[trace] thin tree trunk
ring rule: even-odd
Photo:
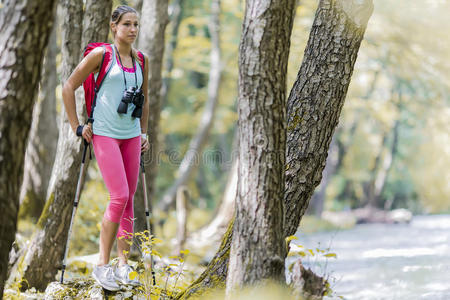
[[[221,61],[220,38],[220,1],[212,1],[211,8],[211,20],[209,23],[209,30],[211,37],[210,70],[209,74],[208,97],[197,132],[191,141],[188,149],[177,171],[178,177],[173,185],[167,189],[159,203],[160,208],[166,212],[173,203],[178,187],[186,184],[192,173],[198,165],[195,161],[198,161],[201,155],[213,123],[215,112],[219,97],[219,93],[222,69]]]
[[[172,253],[174,255],[179,255],[182,250],[184,249],[186,240],[187,228],[187,221],[189,212],[190,200],[189,191],[186,186],[182,186],[177,190],[176,209],[177,228],[176,235],[176,244]]]
[[[19,202],[20,187],[22,180],[24,160],[28,137],[32,119],[32,112],[41,73],[41,67],[45,49],[52,29],[55,12],[55,1],[51,0],[41,1],[18,1],[12,0],[5,3],[0,12],[0,146],[0,211],[2,211],[2,221],[0,225],[0,298],[3,298],[3,291],[6,278],[8,262],[8,256],[15,237]]]
[[[237,193],[238,173],[238,147],[239,137],[237,129],[234,134],[231,150],[231,168],[227,166],[228,172],[228,177],[223,196],[213,218],[209,223],[190,235],[187,242],[189,249],[197,247],[198,248],[202,248],[220,242],[224,233],[225,233],[230,222],[234,216],[235,208],[235,201]],[[222,152],[228,151],[223,148]]]
[[[286,252],[283,230],[283,198],[285,170],[286,132],[286,85],[287,65],[295,7],[295,0],[251,0],[247,2],[239,53],[239,92],[238,105],[240,146],[239,150],[238,193],[236,201],[236,215],[233,232],[227,280],[227,294],[242,286],[254,284],[269,279],[285,282],[284,269],[284,259]]]
[[[370,210],[377,208],[376,200],[377,200],[375,188],[376,182],[378,177],[382,172],[381,168],[384,150],[386,146],[388,138],[388,132],[384,132],[383,134],[381,143],[376,157],[373,165],[370,171],[370,181],[366,182],[365,187],[366,207]]]
[[[212,243],[219,242],[227,227],[234,215],[236,194],[237,190],[238,174],[238,160],[236,159],[229,173],[228,179],[223,197],[219,207],[213,219],[208,224],[192,234],[187,241],[189,249],[196,247],[201,248],[208,245],[209,247]]]
[[[165,75],[163,79],[163,83],[161,92],[162,106],[163,107],[167,104],[168,100],[168,94],[170,89],[171,83],[171,73],[173,69],[174,65],[174,52],[177,46],[178,32],[179,28],[182,18],[183,4],[184,0],[174,0],[170,7],[171,13],[170,17],[171,27],[171,31],[170,38],[165,55]]]
[[[161,104],[162,66],[164,51],[165,30],[168,22],[168,2],[164,0],[158,0],[156,1],[144,0],[142,9],[141,28],[139,43],[139,49],[148,54],[149,68],[149,90],[148,99],[150,107],[147,132],[150,145],[150,150],[143,155],[144,161],[146,168],[146,180],[148,192],[148,199],[151,202],[155,194],[156,182],[155,182],[158,169],[158,159],[159,143],[158,139]],[[135,196],[135,231],[141,231],[146,230],[144,197],[142,184],[140,181]]]
[[[328,156],[326,160],[326,164],[322,174],[322,179],[319,186],[319,190],[314,193],[307,211],[312,211],[317,218],[321,218],[322,213],[324,209],[327,188],[331,180],[337,169],[339,160],[339,151],[336,139],[338,139],[336,135],[333,136],[328,153]]]
[[[39,95],[34,107],[32,121],[25,158],[24,167],[24,175],[20,193],[20,214],[24,217],[30,217],[35,221],[37,221],[45,204],[46,196],[49,180],[51,174],[56,151],[58,132],[56,121],[56,95],[55,91],[58,83],[57,79],[56,58],[58,51],[56,37],[57,27],[55,22],[50,37],[44,60]]]
[[[327,151],[331,138],[329,131],[334,130],[346,94],[361,41],[373,9],[372,0],[365,0],[357,3],[353,0],[321,0],[318,7],[303,61],[297,78],[288,100],[287,112],[288,118],[286,187],[284,196],[285,210],[285,223],[284,236],[289,236],[295,233],[299,223],[306,209],[313,190],[320,181],[321,174],[325,164]],[[200,295],[210,288],[222,287],[227,274],[227,266],[229,258],[229,247],[232,234],[228,230],[223,238],[221,246],[216,255],[202,274],[186,291],[177,295],[177,299],[185,299],[194,295]],[[330,110],[326,117],[319,117],[318,111],[323,112],[325,107]],[[315,159],[306,160],[317,155]]]
[[[58,142],[57,153],[48,191],[46,205],[39,220],[37,228],[34,233],[27,252],[19,261],[19,274],[24,288],[33,286],[40,290],[44,289],[50,281],[54,280],[56,274],[61,265],[64,249],[66,243],[77,182],[81,164],[82,148],[81,139],[75,136],[72,131],[63,109]],[[62,22],[62,55],[63,59],[62,82],[66,80],[79,62],[81,57],[81,51],[84,47],[83,41],[107,41],[106,30],[102,29],[109,25],[104,15],[110,15],[111,9],[111,0],[96,1],[95,5],[87,0],[86,7],[90,9],[83,21],[83,1],[70,1],[66,0],[62,2],[63,15],[69,22]],[[76,92],[77,113],[81,120],[86,118],[82,88]],[[95,27],[97,30],[82,29],[83,22],[89,26]],[[82,31],[93,35],[82,37]],[[105,36],[99,36],[102,31]]]

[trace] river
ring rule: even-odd
[[[450,299],[450,215],[435,215],[431,216],[414,216],[410,224],[368,224],[358,225],[352,229],[338,231],[317,233],[308,235],[302,234],[300,230],[297,234],[298,240],[292,241],[311,249],[325,249],[330,247],[330,252],[337,253],[337,259],[314,256],[308,256],[303,259],[303,264],[311,268],[318,274],[328,276],[334,293],[334,297],[328,297],[324,299],[334,299],[341,296],[347,299],[428,299],[433,300]],[[290,262],[297,257],[293,256],[287,261]]]

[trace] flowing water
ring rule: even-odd
[[[335,296],[325,298],[329,300],[341,295],[346,299],[427,299],[433,300],[450,299],[450,215],[437,215],[433,216],[414,216],[410,224],[371,224],[357,225],[354,229],[307,235],[297,232],[298,240],[292,241],[311,249],[325,249],[330,247],[330,252],[337,253],[337,259],[309,256],[303,259],[303,264],[311,268],[318,274],[328,276]],[[288,264],[297,258],[294,256],[289,259]]]

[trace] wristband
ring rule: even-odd
[[[141,133],[141,138],[149,139],[147,137],[147,134],[145,133]]]
[[[76,135],[81,137],[82,135],[83,130],[84,126],[85,125],[79,125],[76,130]]]

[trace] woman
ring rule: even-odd
[[[97,95],[97,101],[94,111],[94,122],[86,126],[80,125],[76,112],[75,95],[75,90],[80,86],[90,73],[98,73],[103,55],[103,47],[98,47],[92,50],[79,64],[68,79],[63,88],[63,99],[68,119],[75,134],[80,135],[88,142],[93,142],[94,151],[100,171],[110,195],[110,201],[103,217],[101,226],[99,250],[100,254],[98,263],[92,274],[95,280],[105,289],[115,291],[120,289],[118,283],[139,285],[139,281],[129,279],[129,273],[133,270],[127,263],[127,255],[129,248],[127,241],[133,231],[133,196],[136,190],[139,169],[140,153],[149,149],[149,144],[146,137],[149,107],[147,98],[148,84],[148,58],[145,56],[145,71],[137,61],[136,50],[131,47],[137,36],[139,24],[137,12],[133,8],[126,6],[119,6],[113,11],[110,25],[114,38],[112,67],[106,76]],[[144,101],[140,118],[136,114],[135,105],[130,103],[123,109],[124,92],[131,88],[141,89],[144,96]],[[114,269],[109,263],[111,249],[116,236],[119,264]],[[118,113],[119,104],[121,108]]]

